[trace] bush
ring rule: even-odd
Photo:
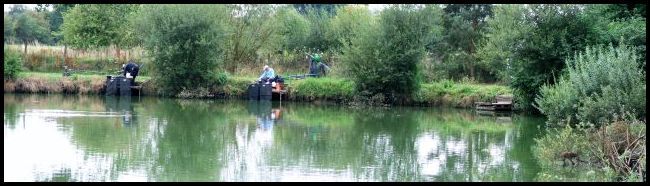
[[[418,90],[419,83],[417,79],[418,70],[417,66],[424,54],[424,42],[429,31],[430,25],[426,23],[428,16],[418,9],[413,7],[415,5],[400,5],[390,7],[382,11],[378,25],[372,25],[370,30],[378,30],[375,32],[370,32],[362,36],[352,40],[352,45],[345,47],[343,52],[342,61],[347,64],[355,82],[357,92],[367,92],[368,95],[383,94],[391,102],[410,98],[411,94]]]
[[[535,139],[536,144],[533,148],[534,153],[539,162],[542,167],[553,167],[558,165],[561,160],[559,156],[562,152],[571,152],[578,153],[580,158],[581,159],[586,161],[592,158],[589,149],[590,144],[587,136],[578,129],[573,128],[567,125],[563,128],[559,129],[550,129],[543,137]]]
[[[4,51],[4,77],[7,78],[11,79],[15,79],[21,71],[22,65],[22,60],[20,54],[16,52],[9,50],[5,48]]]
[[[612,120],[614,115],[604,113],[616,113],[620,115],[626,112],[631,112],[637,119],[645,115],[645,93],[646,87],[645,80],[645,74],[638,64],[638,59],[634,50],[624,45],[619,46],[615,48],[611,45],[605,49],[598,47],[587,47],[586,51],[575,55],[574,59],[566,60],[567,74],[561,78],[557,84],[552,86],[547,85],[543,86],[535,100],[537,108],[549,118],[548,124],[564,124],[566,120],[573,121],[569,124],[575,124],[579,122],[598,124]]]
[[[600,158],[597,160],[607,167],[616,171],[619,175],[619,180],[632,181],[640,181],[641,177],[645,178],[646,160],[646,142],[645,138],[646,130],[646,122],[635,119],[630,114],[626,114],[621,117],[616,117],[605,126],[587,133],[590,143],[590,148],[595,157]]]
[[[228,12],[225,6],[221,5],[144,5],[141,10],[139,18],[139,33],[143,34],[144,45],[153,58],[153,76],[159,84],[162,91],[174,95],[182,90],[208,86],[206,82],[210,82],[211,74],[223,62],[220,58],[223,54],[222,44],[226,41],[224,32],[226,28],[223,20],[227,20]]]

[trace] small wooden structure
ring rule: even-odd
[[[475,102],[475,108],[478,110],[502,111],[508,111],[512,110],[513,106],[512,105],[512,97],[510,96],[496,96],[495,98],[495,102],[489,103],[491,102]]]
[[[288,92],[287,86],[286,85],[288,84],[282,83],[276,83],[272,90],[273,98],[278,97],[279,101],[282,101],[284,95],[285,96],[286,96]]]

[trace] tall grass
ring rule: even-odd
[[[20,53],[23,59],[23,65],[26,70],[41,72],[61,72],[65,66],[78,71],[93,72],[100,74],[113,73],[120,69],[121,65],[125,63],[130,59],[134,60],[139,64],[144,64],[149,63],[149,59],[144,57],[145,51],[141,48],[137,47],[132,49],[122,50],[118,51],[116,47],[112,46],[104,49],[92,50],[83,50],[73,49],[69,47],[67,49],[66,59],[64,59],[64,53],[66,53],[64,46],[51,46],[35,43],[27,46],[27,53],[23,53],[23,45],[4,45],[7,50]],[[148,65],[145,65],[139,74],[146,75],[147,73]]]
[[[498,95],[512,95],[512,90],[506,86],[478,84],[467,82],[455,82],[447,80],[436,82],[426,84],[422,84],[420,90],[416,92],[414,100],[417,104],[426,105],[439,105],[456,107],[467,108],[472,107],[474,103],[478,101],[485,102],[490,102],[494,101],[494,97]]]

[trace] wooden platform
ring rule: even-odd
[[[508,111],[512,110],[512,97],[508,96],[496,96],[495,98],[495,102],[475,102],[475,108],[478,110],[500,111]]]
[[[288,90],[287,84],[283,83],[279,83],[275,85],[277,86],[281,86],[279,88],[277,87],[273,87],[272,92],[272,99],[274,100],[278,99],[277,100],[281,101],[284,99],[286,99],[286,95],[287,97],[289,91]]]

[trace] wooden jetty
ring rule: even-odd
[[[272,88],[272,100],[276,100],[276,96],[279,101],[283,101],[282,100],[284,96],[286,100],[286,97],[289,91],[288,92],[288,88],[287,84],[283,83],[277,83],[276,82],[275,87]]]
[[[510,96],[496,96],[495,98],[495,102],[489,103],[491,102],[475,102],[475,108],[478,110],[500,111],[508,111],[512,110],[513,106],[512,105],[512,97]]]

